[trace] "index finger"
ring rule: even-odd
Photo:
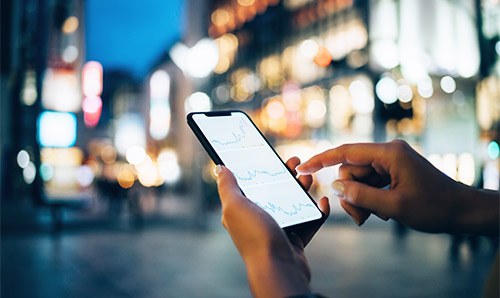
[[[316,155],[307,161],[298,166],[295,170],[300,174],[311,174],[325,167],[333,166],[337,164],[346,163],[357,166],[372,165],[378,161],[382,161],[387,158],[386,149],[386,144],[382,143],[361,143],[357,144],[345,144]]]

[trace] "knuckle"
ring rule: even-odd
[[[395,139],[397,140],[394,140],[389,143],[390,150],[394,152],[392,153],[395,155],[401,154],[408,150],[410,148],[409,144],[405,141],[400,139]]]
[[[408,148],[409,145],[408,144],[406,141],[399,139],[395,139],[390,142],[391,146],[398,149],[403,149]]]

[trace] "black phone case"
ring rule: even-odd
[[[300,230],[307,230],[311,229],[311,226],[317,225],[321,225],[325,219],[326,215],[319,209],[315,201],[311,197],[307,191],[295,177],[295,176],[287,166],[269,142],[251,119],[245,112],[238,110],[228,110],[224,111],[200,112],[192,112],[187,115],[187,123],[195,135],[214,163],[218,165],[224,165],[221,159],[216,152],[193,119],[193,115],[198,114],[202,114],[211,117],[219,117],[230,116],[234,113],[240,113],[246,116],[250,122],[260,134],[271,149],[289,172],[309,198],[322,214],[321,218],[315,220],[294,225],[283,228],[287,233],[293,232],[294,233],[300,233]]]

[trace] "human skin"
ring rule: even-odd
[[[499,192],[472,188],[450,178],[438,170],[428,161],[414,150],[404,141],[396,140],[388,143],[347,144],[328,150],[313,157],[296,168],[298,173],[304,175],[311,174],[323,168],[339,164],[339,179],[333,182],[332,187],[339,198],[342,206],[359,226],[373,213],[385,220],[391,218],[412,228],[425,232],[458,234],[462,233],[482,235],[499,236],[499,223],[500,197]],[[388,184],[390,188],[382,188]]]
[[[227,230],[246,265],[249,284],[254,297],[285,297],[309,292],[310,270],[304,254],[304,246],[308,243],[324,221],[330,212],[329,203],[326,197],[319,200],[318,204],[322,212],[326,215],[320,223],[309,230],[303,230],[298,234],[292,234],[286,235],[271,216],[255,204],[243,196],[231,171],[223,166],[216,166],[218,189],[222,205],[222,223]],[[309,175],[299,177],[299,180],[307,190],[310,186],[313,178]],[[293,170],[300,162],[296,156],[287,162],[287,166]]]
[[[292,169],[296,168],[301,182],[308,190],[312,182],[311,174],[325,167],[341,164],[339,171],[340,179],[333,182],[332,186],[346,212],[360,225],[373,213],[383,219],[392,218],[417,230],[428,232],[462,233],[499,236],[499,192],[475,189],[454,181],[439,171],[403,141],[397,140],[389,143],[369,144],[347,144],[324,152],[313,157],[299,166],[299,158],[291,158],[286,165]],[[286,297],[310,292],[310,272],[303,249],[318,229],[319,225],[299,235],[286,235],[270,215],[243,196],[231,171],[222,166],[217,166],[217,183],[222,206],[222,223],[229,233],[246,265],[250,287],[255,297]],[[323,213],[327,215],[331,212],[327,198],[322,198],[318,204]]]

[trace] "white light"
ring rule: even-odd
[[[309,104],[307,108],[307,112],[310,117],[316,119],[321,119],[325,116],[326,112],[326,107],[323,101],[319,100],[314,100],[309,103]]]
[[[132,146],[127,150],[126,154],[126,158],[129,163],[134,165],[138,165],[144,161],[146,157],[146,153],[144,149],[140,146]]]
[[[212,106],[211,101],[208,95],[202,92],[195,92],[188,97],[185,102],[185,109],[186,113],[189,113],[195,111],[210,111]]]
[[[194,47],[190,49],[187,55],[185,64],[185,71],[193,77],[198,78],[203,78],[209,75],[214,69],[217,64],[219,56],[217,44],[213,40],[209,38],[204,38],[199,41]]]
[[[157,70],[152,74],[150,81],[150,122],[149,129],[151,137],[157,140],[161,140],[167,136],[169,132],[171,121],[171,113],[169,104],[170,82],[170,78],[167,72],[163,70]]]
[[[399,52],[397,47],[395,43],[391,41],[377,41],[372,44],[371,48],[371,52],[376,63],[382,67],[386,69],[391,69],[399,65]]]
[[[129,148],[136,145],[140,146],[144,148],[146,145],[146,139],[144,122],[141,116],[136,114],[129,113],[121,115],[118,120],[117,118],[115,125],[116,129],[114,143],[117,150],[121,155],[125,155],[128,149]]]
[[[450,153],[443,155],[442,162],[442,170],[446,175],[455,180],[457,180],[457,158],[455,154]]]
[[[27,166],[23,169],[23,178],[26,183],[29,184],[33,183],[34,180],[36,176],[36,168],[33,162],[29,162]]]
[[[319,48],[318,44],[314,41],[309,39],[304,41],[303,41],[300,46],[300,50],[303,55],[307,57],[312,59],[318,52]]]
[[[19,167],[23,168],[23,169],[27,167],[30,161],[30,158],[28,152],[24,150],[21,150],[17,155],[17,162],[19,166]]]
[[[398,97],[398,86],[396,82],[392,79],[388,77],[383,77],[376,85],[376,93],[380,100],[386,104],[391,104],[397,101]]]
[[[167,98],[169,97],[170,87],[170,77],[166,71],[162,70],[158,70],[153,73],[153,74],[150,79],[150,97],[153,98]]]
[[[152,101],[150,111],[150,124],[149,128],[151,137],[157,140],[160,140],[164,138],[168,135],[170,129],[171,119],[171,112],[169,107],[166,103],[162,102],[157,103]]]
[[[63,61],[67,63],[71,63],[75,61],[78,57],[79,52],[77,47],[73,45],[70,45],[64,50],[62,55]]]
[[[160,175],[165,183],[174,183],[179,180],[181,174],[181,170],[178,163],[177,159],[177,155],[174,150],[167,149],[159,153],[158,159],[158,166]]]
[[[79,87],[79,83],[74,71],[59,69],[47,69],[43,78],[42,96],[41,97],[43,107],[49,110],[69,112],[76,112],[80,110],[82,98]]]
[[[399,100],[404,103],[410,102],[413,96],[413,94],[411,88],[407,85],[400,85],[398,89],[399,96]]]
[[[101,63],[94,61],[87,61],[82,68],[82,90],[85,97],[96,97],[101,95],[102,91],[103,73],[103,69]]]
[[[38,139],[41,146],[48,147],[72,147],[76,141],[77,127],[76,117],[73,113],[53,112],[46,111],[41,114],[38,119]]]
[[[188,56],[189,50],[187,46],[180,42],[178,42],[169,50],[169,54],[173,61],[181,70],[185,71],[186,69],[186,61]]]
[[[483,185],[484,189],[499,190],[500,186],[500,176],[499,172],[498,163],[495,161],[487,161],[483,173],[484,181]]]
[[[81,187],[86,187],[90,185],[93,182],[94,178],[94,174],[91,168],[90,167],[86,165],[81,165],[77,170],[77,181]]]
[[[436,168],[441,171],[443,170],[442,161],[441,156],[438,154],[430,154],[427,158],[430,163]]]
[[[424,98],[430,98],[433,94],[434,90],[432,85],[432,81],[429,76],[428,78],[425,79],[418,82],[417,86],[417,90],[420,95]]]
[[[500,41],[497,41],[495,45],[495,50],[498,56],[500,56]]]
[[[457,175],[458,181],[459,181],[469,186],[473,184],[475,179],[475,163],[474,158],[471,153],[463,153],[459,156],[458,161],[458,171]]]
[[[440,85],[443,91],[447,93],[453,93],[456,89],[456,83],[454,79],[452,77],[448,76],[445,76],[441,79],[440,84]]]
[[[351,94],[352,102],[352,106],[356,112],[364,114],[373,112],[374,106],[374,101],[372,92],[367,88],[366,84],[359,80],[354,80],[349,86],[349,93]]]

